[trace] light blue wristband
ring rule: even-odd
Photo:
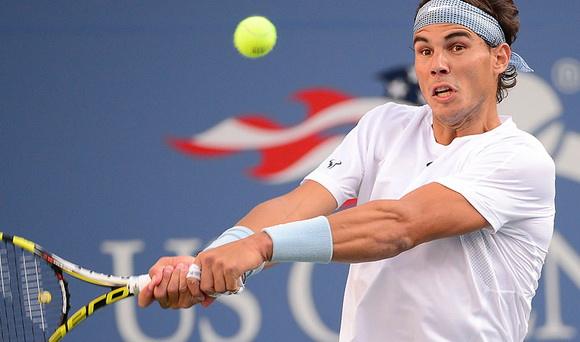
[[[203,251],[218,247],[226,244],[232,242],[237,241],[250,236],[254,234],[254,232],[248,228],[243,226],[235,226],[230,228],[225,231],[209,245]]]
[[[235,226],[230,228],[225,231],[216,239],[209,245],[202,251],[204,251],[218,247],[226,244],[232,242],[237,241],[250,236],[254,234],[254,232],[248,228],[243,226]],[[255,275],[262,271],[265,265],[265,261],[261,266],[255,269],[245,272],[245,278]]]
[[[328,219],[324,216],[320,216],[315,218],[283,224],[262,229],[271,237],[273,244],[272,262],[299,262],[328,263],[331,261],[333,253],[333,244],[330,226]]]

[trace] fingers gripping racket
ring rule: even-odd
[[[39,245],[20,237],[8,235],[0,232],[0,296],[2,300],[0,307],[0,341],[43,341],[56,342],[97,310],[123,299],[138,294],[151,280],[148,274],[129,277],[121,277],[99,273],[86,269],[47,251]],[[64,277],[63,272],[89,283],[111,288],[110,291],[94,299],[70,316],[70,294],[67,281]],[[243,292],[245,284],[245,277],[240,277],[238,290],[234,292],[216,293],[215,297]],[[187,277],[201,278],[201,271],[197,265],[191,264]]]
[[[217,298],[221,296],[225,296],[239,294],[243,292],[245,288],[246,280],[246,274],[244,274],[238,278],[238,289],[234,291],[228,291],[219,293],[210,294],[211,297]],[[198,265],[192,263],[189,267],[188,272],[186,276],[188,278],[193,278],[201,280],[201,270]]]

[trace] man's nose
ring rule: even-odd
[[[439,74],[448,74],[449,72],[449,68],[448,63],[443,53],[434,53],[433,58],[432,56],[431,75],[435,76]]]

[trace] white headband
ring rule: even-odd
[[[434,24],[446,23],[459,24],[471,30],[489,44],[494,47],[506,42],[504,33],[496,19],[482,10],[470,4],[460,0],[431,0],[420,8],[415,19],[413,34],[423,27]],[[509,64],[514,66],[517,70],[525,72],[533,72],[521,56],[512,51],[512,53]]]

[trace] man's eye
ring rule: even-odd
[[[460,51],[464,50],[465,48],[464,46],[460,45],[454,45],[452,48],[452,50],[457,52]]]
[[[431,55],[431,50],[427,49],[421,49],[420,52],[420,54],[424,56],[428,56]]]

